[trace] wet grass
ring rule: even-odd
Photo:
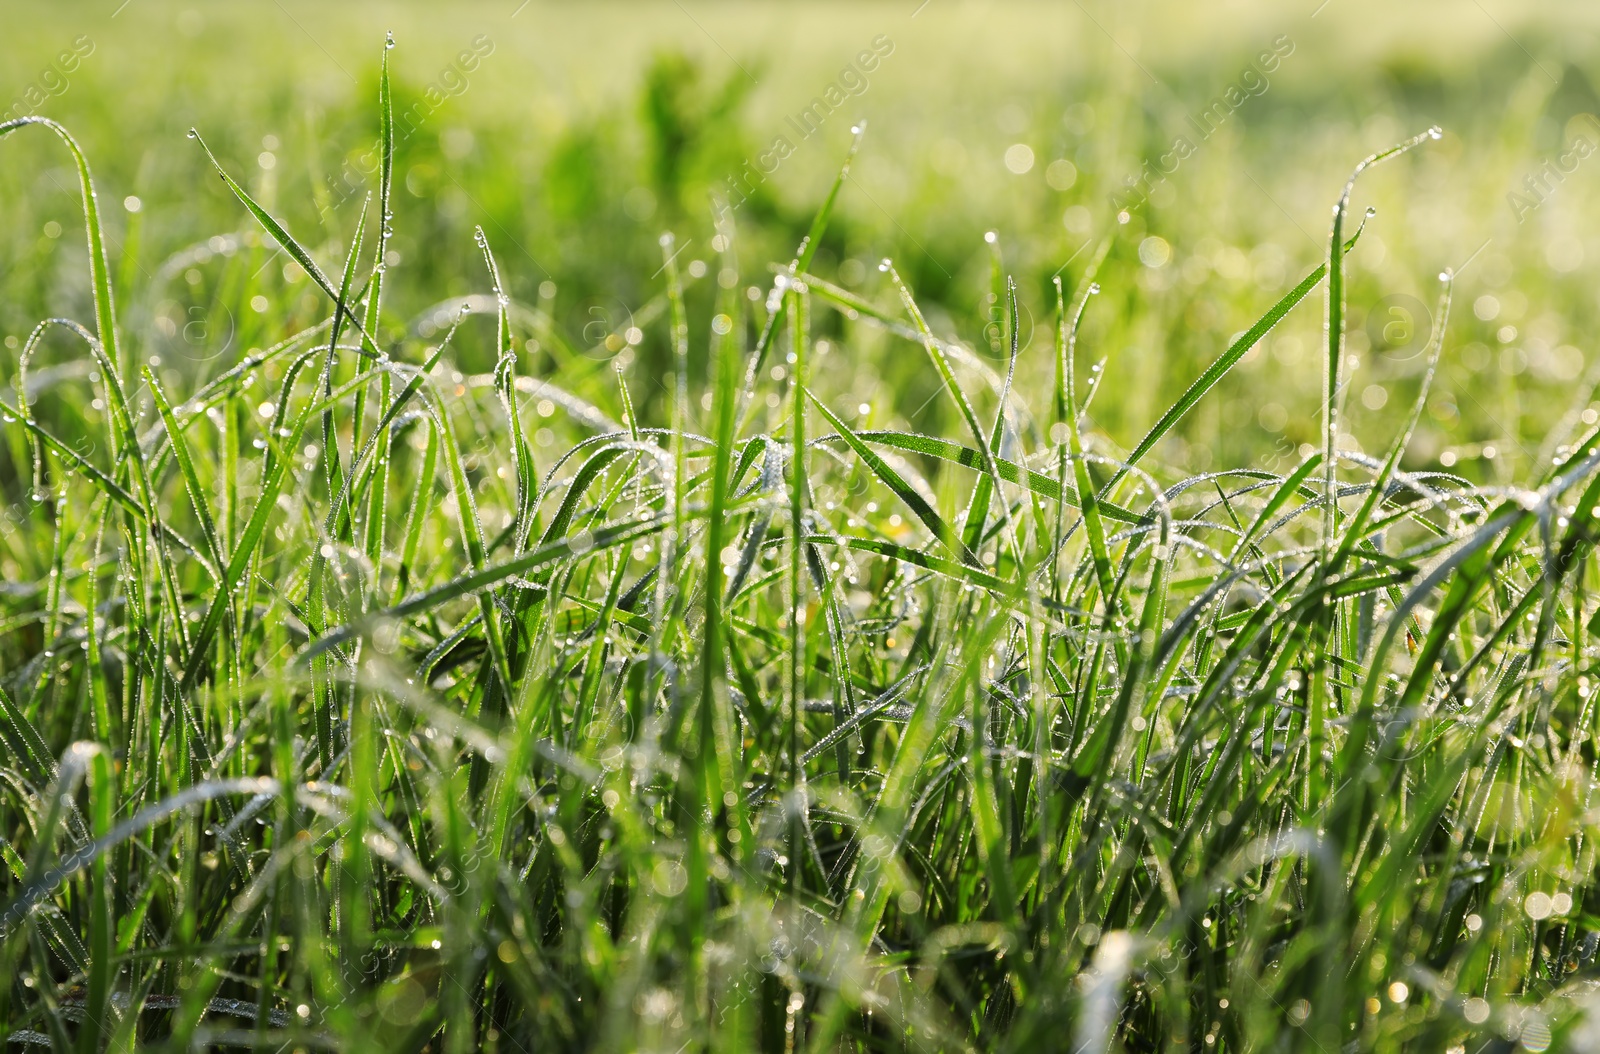
[[[4,416],[6,482],[29,500],[29,519],[0,536],[8,583],[0,598],[1,834],[0,1013],[14,1045],[432,1050],[1419,1049],[1576,1045],[1597,944],[1592,838],[1592,554],[1600,480],[1592,422],[1549,437],[1554,456],[1513,487],[1401,466],[1447,344],[1452,274],[1442,274],[1426,369],[1376,457],[1344,441],[1346,252],[1363,236],[1338,197],[1323,265],[1288,287],[1126,454],[1104,442],[1087,413],[1116,351],[1079,347],[1080,323],[1118,281],[1108,243],[1061,272],[1049,333],[1025,347],[1016,286],[994,241],[989,326],[1001,368],[928,319],[892,260],[874,299],[811,272],[847,175],[842,171],[791,261],[763,271],[751,300],[731,217],[722,218],[699,298],[688,298],[669,235],[650,324],[666,336],[668,376],[580,368],[586,351],[637,344],[625,331],[574,342],[539,305],[513,300],[482,230],[478,294],[418,307],[384,299],[394,141],[386,58],[378,96],[384,158],[377,187],[338,260],[307,249],[213,156],[216,170],[260,229],[238,272],[286,253],[315,293],[321,320],[195,384],[118,338],[112,276],[88,164],[65,128],[37,118],[0,125],[0,141],[55,135],[81,174],[93,319],[44,321],[19,350]],[[1321,441],[1287,466],[1187,473],[1146,459],[1283,317],[1323,309]],[[948,437],[916,431],[840,398],[865,333],[922,362],[955,426]],[[491,373],[461,370],[455,341],[474,330],[494,351]],[[71,346],[81,370],[28,371],[39,348]],[[1018,357],[1049,354],[1049,388],[1019,387]],[[660,383],[659,419],[641,418],[631,388]],[[242,277],[224,293],[239,308],[263,292]],[[528,373],[539,351],[577,365]],[[1428,132],[1356,169],[1429,144]]]

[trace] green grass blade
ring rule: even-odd
[[[981,567],[981,562],[975,553],[957,537],[956,533],[939,514],[896,470],[882,459],[813,393],[805,392],[819,411],[853,452],[886,487],[916,515],[936,540],[948,548],[964,562],[974,567]]]
[[[1172,406],[1168,408],[1132,449],[1125,459],[1126,466],[1113,476],[1104,489],[1108,491],[1162,439],[1274,326],[1309,294],[1329,273],[1325,262],[1311,272],[1278,301],[1248,329],[1192,383]],[[1353,249],[1364,230],[1364,222],[1351,238],[1341,244],[1343,253]]]

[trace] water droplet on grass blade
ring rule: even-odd
[[[392,31],[386,32],[385,49],[391,49],[396,45]]]

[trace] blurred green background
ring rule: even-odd
[[[989,230],[1021,288],[1024,392],[1048,379],[1052,274],[1075,286],[1101,238],[1114,238],[1085,330],[1083,359],[1107,361],[1092,417],[1106,448],[1128,447],[1202,368],[1324,255],[1329,209],[1357,159],[1437,123],[1444,138],[1363,178],[1354,205],[1379,210],[1351,262],[1352,443],[1381,448],[1415,389],[1442,270],[1460,271],[1442,370],[1410,462],[1507,482],[1550,453],[1563,420],[1590,407],[1600,252],[1592,221],[1600,212],[1600,143],[1600,6],[1574,2],[1126,2],[549,3],[104,2],[7,4],[0,39],[0,106],[61,120],[87,150],[109,218],[122,324],[137,356],[157,355],[180,393],[324,312],[308,281],[264,244],[185,130],[196,126],[219,157],[336,273],[369,190],[383,34],[391,30],[400,127],[387,327],[427,338],[434,304],[490,288],[471,232],[483,225],[516,299],[551,320],[522,332],[529,370],[613,408],[612,362],[632,360],[635,392],[653,415],[666,359],[659,234],[673,230],[689,277],[697,369],[718,273],[710,203],[742,169],[785,157],[735,212],[741,287],[768,283],[767,264],[790,257],[860,121],[870,128],[815,271],[887,308],[896,303],[876,261],[892,256],[940,331],[1001,362],[985,333],[993,311]],[[20,344],[43,316],[91,317],[80,213],[69,159],[51,137],[26,130],[0,145],[0,384],[10,385]],[[1320,376],[1320,293],[1257,349],[1159,453],[1187,470],[1285,459],[1315,435]],[[935,378],[917,347],[818,307],[818,325],[833,347],[818,382],[836,405],[870,405],[871,422],[945,431]],[[54,336],[35,359],[43,399],[81,354]],[[463,368],[488,368],[488,328],[462,333]],[[807,136],[802,112],[831,90],[840,105]]]

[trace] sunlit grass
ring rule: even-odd
[[[0,142],[55,133],[81,167],[93,320],[44,322],[18,351],[4,417],[3,484],[31,513],[0,537],[0,718],[5,871],[0,1013],[13,1041],[70,1048],[609,1049],[1419,1049],[1507,1040],[1534,1051],[1577,1043],[1594,954],[1590,556],[1600,484],[1594,423],[1573,418],[1535,474],[1503,488],[1406,466],[1404,455],[1450,346],[1451,273],[1442,274],[1425,368],[1372,456],[1346,442],[1345,256],[1361,239],[1339,197],[1322,266],[1295,277],[1121,456],[1087,413],[1117,350],[1085,347],[1081,323],[1115,298],[1112,240],[1063,271],[1053,312],[1025,354],[1050,356],[1049,389],[1019,387],[1022,314],[996,239],[989,317],[955,324],[1000,354],[988,359],[929,317],[892,260],[870,296],[811,273],[847,176],[842,171],[792,259],[752,280],[732,218],[720,218],[708,298],[686,300],[673,237],[663,237],[658,302],[631,321],[664,336],[669,375],[625,367],[529,375],[530,346],[615,354],[638,340],[564,338],[544,306],[514,300],[487,234],[474,296],[398,306],[384,298],[394,141],[386,58],[379,99],[385,164],[343,253],[321,260],[248,192],[225,154],[211,159],[259,230],[258,260],[281,249],[313,286],[316,319],[199,383],[122,341],[89,168],[66,129],[43,120],[0,124]],[[1324,294],[1322,443],[1281,467],[1188,472],[1150,456],[1290,311],[1312,312]],[[924,368],[955,430],[933,437],[839,396],[868,338]],[[491,372],[462,370],[455,341],[475,329],[494,355]],[[239,281],[217,303],[238,316],[274,286]],[[88,368],[40,376],[28,363],[45,347]],[[280,290],[259,314],[313,311]],[[1427,133],[1365,163],[1429,146]],[[634,389],[659,386],[643,419]]]

